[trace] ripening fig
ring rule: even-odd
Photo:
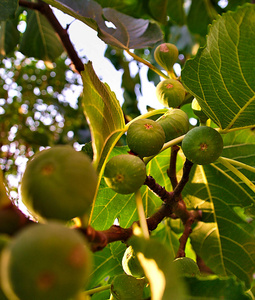
[[[150,119],[139,119],[130,124],[127,133],[127,144],[132,151],[136,154],[141,157],[146,157],[150,156],[155,155],[160,151],[165,141],[165,133],[161,125],[155,121]]]
[[[34,224],[26,227],[16,235],[14,239],[4,248],[1,258],[1,267],[2,289],[9,299],[30,300],[66,300],[71,298],[76,295],[79,291],[85,287],[88,281],[92,265],[91,258],[92,258],[84,237],[77,231],[55,222],[50,222],[45,224]]]
[[[175,108],[178,107],[184,102],[185,98],[185,89],[181,83],[177,80],[173,79],[165,79],[157,84],[156,89],[156,96],[159,102],[165,106],[166,107],[171,107]]]
[[[113,296],[113,299],[120,300],[139,300],[143,299],[143,291],[145,283],[145,279],[139,279],[129,275],[124,274],[120,274],[120,275],[115,276],[111,284],[111,292]]]
[[[146,178],[146,167],[143,161],[138,157],[133,155],[127,154],[122,154],[113,157],[107,162],[104,173],[104,179],[108,187],[112,188],[116,192],[122,194],[128,194],[136,192],[143,184]]]
[[[196,262],[192,259],[188,257],[179,257],[174,260],[173,263],[176,267],[180,276],[186,276],[184,275],[193,276],[200,275],[200,271],[198,266]]]
[[[145,276],[144,271],[136,255],[132,246],[129,246],[124,253],[122,260],[122,265],[124,272],[128,275],[135,276],[133,277],[141,278]]]
[[[165,142],[167,142],[187,133],[189,129],[189,121],[188,117],[186,113],[180,109],[170,109],[170,110],[160,117],[157,121],[162,127],[165,133]]]
[[[210,127],[204,126],[200,126],[192,129],[186,134],[182,142],[182,148],[183,152],[187,159],[196,164],[203,165],[212,163],[218,159],[222,152],[223,148],[223,141],[221,136],[218,131]]]
[[[178,58],[179,52],[177,48],[174,44],[168,43],[163,43],[158,46],[157,47],[154,52],[154,57],[157,63],[167,71],[168,71],[172,70],[173,66],[176,62]]]
[[[86,214],[89,210],[95,194],[97,183],[97,175],[95,170],[92,165],[91,160],[86,154],[76,151],[70,146],[56,146],[49,149],[37,153],[28,163],[21,182],[21,192],[22,200],[32,214],[39,219],[51,219],[68,220]]]

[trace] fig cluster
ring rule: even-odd
[[[70,146],[66,146],[60,145],[44,150],[34,155],[28,163],[22,178],[21,185],[21,196],[23,202],[34,217],[40,220],[53,219],[67,221],[75,217],[79,217],[88,213],[96,191],[97,183],[97,173],[92,165],[91,160],[86,154],[76,151]]]
[[[45,224],[36,224],[30,225],[21,230],[4,248],[1,254],[0,268],[1,280],[1,285],[4,293],[8,299],[33,300],[67,300],[75,296],[87,285],[92,265],[92,257],[90,251],[84,238],[79,232],[74,229],[69,228],[60,223],[51,221]]]

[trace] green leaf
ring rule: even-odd
[[[15,13],[18,7],[18,0],[1,0],[0,5],[0,22],[3,21],[5,21],[9,19],[15,18]]]
[[[110,8],[102,8],[97,2],[90,0],[79,0],[75,1],[67,0],[43,0],[47,3],[56,7],[66,13],[85,23],[85,24],[98,31],[98,36],[107,44],[118,47],[122,49],[134,49],[152,46],[158,41],[162,39],[162,33],[159,26],[156,24],[143,19],[136,19]],[[115,28],[107,27],[105,20],[114,24]]]
[[[25,55],[29,57],[34,57],[46,61],[53,61],[60,56],[64,49],[56,33],[48,21],[43,15],[36,11],[28,10],[27,19],[27,27],[25,31],[21,40],[20,47],[20,51]]]
[[[255,195],[242,181],[221,164],[216,162],[214,164],[202,166],[194,166],[193,175],[192,173],[190,179],[183,192],[183,197],[189,209],[201,209],[203,212],[202,219],[205,223],[201,222],[193,231],[191,235],[192,246],[199,256],[201,256],[207,265],[218,275],[226,276],[233,275],[237,276],[240,280],[244,281],[248,288],[251,284],[255,261],[255,249],[254,226],[250,224],[244,214],[240,214],[245,208],[254,205]],[[222,155],[251,166],[255,166],[255,145],[254,134],[249,130],[244,130],[241,132],[232,132],[224,136],[224,149]],[[255,181],[255,174],[248,170],[239,167],[238,170],[247,176],[251,181]]]
[[[186,20],[186,16],[184,10],[184,5],[183,0],[170,0],[172,1],[168,1],[167,8],[167,15],[175,22],[180,26],[184,25]]]
[[[207,40],[206,46],[200,49],[194,59],[188,60],[182,74],[182,81],[185,86],[197,99],[204,112],[222,129],[240,128],[255,125],[254,115],[255,111],[255,72],[254,74],[255,64],[254,56],[255,48],[255,44],[250,42],[255,39],[255,32],[253,29],[255,26],[255,5],[246,5],[235,12],[229,12],[218,18],[211,27]]]
[[[4,21],[0,22],[0,54],[4,55],[3,56],[7,55],[14,50],[17,45],[19,41],[20,35],[19,31],[17,29],[17,21],[15,20],[9,20],[5,22]]]
[[[185,297],[186,293],[185,287],[181,278],[179,277],[174,265],[172,262],[174,258],[168,248],[165,246],[158,240],[152,238],[148,239],[141,237],[136,236],[132,236],[129,241],[137,255],[138,258],[145,272],[145,274],[150,284],[152,299],[159,299],[163,300],[176,299],[188,299]]]
[[[207,34],[208,29],[208,25],[212,23],[213,20],[217,17],[217,13],[212,4],[211,1],[197,0],[193,0],[187,17],[187,23],[189,30],[193,33],[199,34],[203,36]]]
[[[95,252],[93,255],[93,272],[90,274],[91,278],[88,286],[86,286],[86,289],[96,288],[98,285],[108,277],[111,277],[123,273],[122,263],[122,259],[124,252],[126,248],[125,244],[120,242],[116,242],[108,245],[101,251]]]
[[[167,13],[166,15],[168,0],[150,0],[148,5],[149,5],[150,12],[154,19],[164,24],[166,23],[166,19]]]
[[[109,86],[101,82],[95,73],[91,62],[90,62],[84,66],[86,67],[82,73],[83,87],[83,96],[82,100],[83,104],[84,112],[90,127],[92,138],[92,144],[94,156],[94,164],[97,169],[98,173],[100,173],[102,167],[109,153],[124,132],[125,130],[125,123],[123,114],[119,103],[114,93],[110,90]]]
[[[198,277],[185,277],[185,282],[189,291],[190,299],[198,300],[205,299],[216,300],[221,299],[242,300],[247,300],[251,299],[245,292],[245,288],[243,284],[234,278],[233,277],[225,278],[219,278],[213,275],[214,276]]]

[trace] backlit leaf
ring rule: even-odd
[[[218,18],[211,27],[205,47],[200,49],[194,59],[188,61],[182,73],[182,81],[185,86],[197,99],[204,112],[222,129],[240,128],[254,125],[255,121],[254,117],[255,111],[255,75],[254,71],[255,67],[255,44],[251,42],[255,39],[255,5],[246,5],[233,12],[229,12]]]

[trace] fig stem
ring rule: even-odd
[[[140,189],[136,191],[135,194],[136,203],[138,214],[140,225],[144,238],[149,239],[149,232],[144,209]]]
[[[172,146],[171,148],[170,165],[168,170],[167,171],[168,176],[171,182],[172,188],[174,189],[176,187],[178,183],[176,175],[176,166],[177,154],[180,148],[176,145]]]
[[[217,162],[221,163],[223,165],[228,169],[240,179],[254,192],[255,192],[255,185],[242,173],[237,169],[228,161],[221,157],[220,156],[217,160]],[[217,168],[213,163],[212,165],[216,168]],[[221,171],[222,173],[222,170]]]
[[[111,284],[110,284],[103,286],[91,289],[92,290],[88,290],[84,292],[83,293],[83,294],[88,295],[93,295],[93,294],[107,290],[111,288]]]
[[[127,53],[137,61],[142,63],[147,66],[153,71],[165,79],[169,79],[169,77],[154,66],[150,63],[142,58],[138,56],[134,53],[132,53],[129,49],[125,49]]]

